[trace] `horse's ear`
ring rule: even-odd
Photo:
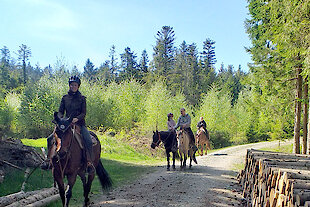
[[[58,112],[54,112],[54,120],[51,122],[56,123],[59,121]]]

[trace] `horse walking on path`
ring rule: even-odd
[[[160,133],[157,129],[155,133],[153,130],[153,141],[151,145],[151,148],[155,149],[155,147],[158,147],[161,141],[162,142],[163,142],[165,147],[167,159],[167,170],[170,170],[170,152],[172,152],[172,158],[173,161],[172,168],[175,169],[175,160],[177,152],[177,150],[173,151],[172,151],[173,143],[173,139],[177,138],[176,137],[176,135],[174,132],[168,131],[160,131]]]
[[[196,134],[196,144],[199,149],[199,145],[201,148],[201,152],[199,153],[202,157],[203,154],[203,150],[205,144],[206,146],[205,156],[206,154],[207,156],[207,150],[211,150],[210,143],[210,139],[209,132],[204,130],[202,127],[200,128],[199,128]]]
[[[49,146],[48,157],[51,161],[54,180],[58,184],[59,192],[63,206],[68,207],[72,194],[72,189],[76,181],[77,175],[79,175],[83,184],[84,194],[84,206],[89,206],[89,200],[88,196],[91,189],[92,182],[95,176],[95,172],[88,173],[87,179],[86,176],[86,169],[87,165],[83,145],[78,137],[80,134],[80,129],[78,126],[71,124],[73,118],[65,119],[59,118],[55,111],[53,121],[56,125],[53,135],[53,139],[50,140],[48,144]],[[93,140],[93,164],[103,189],[110,187],[112,184],[111,180],[107,172],[104,168],[100,159],[101,145],[96,135],[92,132],[90,132]],[[66,191],[65,189],[64,178],[66,175],[68,183]]]
[[[193,167],[192,166],[192,163],[194,152],[192,148],[190,146],[190,138],[189,133],[182,129],[177,132],[177,136],[179,140],[179,150],[181,165],[180,164],[181,169],[186,168],[186,161],[188,156],[190,159],[190,163],[189,168]]]

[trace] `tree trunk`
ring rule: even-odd
[[[299,69],[296,69],[297,73],[296,90],[295,109],[295,114],[294,133],[294,142],[293,153],[300,154],[300,129],[301,111],[301,107],[302,89],[302,85],[301,68],[297,68]]]
[[[307,153],[310,154],[310,113],[308,112],[308,129],[307,127],[308,133],[307,134],[308,146]],[[308,110],[309,112],[310,110],[310,99],[308,100],[309,102],[308,106]]]
[[[308,131],[307,127],[308,123],[308,77],[305,78],[304,89],[304,106],[303,127],[303,138],[302,149],[302,153],[305,154],[307,153],[307,141]]]
[[[24,59],[23,62],[23,67],[22,65],[23,69],[23,74],[24,84],[26,84],[27,80],[26,67],[26,63]]]

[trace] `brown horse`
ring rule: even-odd
[[[69,206],[69,202],[72,195],[72,188],[76,181],[77,175],[79,175],[83,183],[84,195],[84,206],[89,206],[89,200],[88,196],[90,191],[92,182],[95,176],[95,172],[89,173],[86,180],[86,165],[85,152],[83,148],[83,144],[79,143],[79,139],[75,137],[79,132],[79,127],[71,124],[73,118],[65,119],[59,118],[55,111],[53,121],[56,125],[53,135],[53,139],[50,140],[48,144],[49,146],[48,157],[51,161],[54,180],[58,184],[59,192],[63,206]],[[112,184],[110,177],[104,168],[100,159],[101,145],[96,135],[92,132],[90,132],[96,143],[93,144],[93,163],[97,174],[103,189],[111,186]],[[65,191],[64,178],[66,175],[68,182],[67,188]]]
[[[189,168],[193,167],[192,166],[192,162],[194,154],[194,152],[190,146],[190,137],[187,131],[180,129],[182,130],[177,131],[177,137],[179,141],[179,145],[180,163],[181,161],[180,165],[181,169],[186,168],[186,163],[187,157],[188,155],[190,159],[190,163]]]
[[[205,131],[205,128],[204,130],[203,127],[199,128],[196,134],[196,144],[199,149],[199,145],[201,148],[201,153],[198,153],[202,156],[203,154],[203,150],[205,144],[206,146],[205,156],[206,154],[207,156],[207,151],[208,149],[211,150],[210,143],[209,139],[210,141],[209,132],[207,131]]]

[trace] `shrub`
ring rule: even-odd
[[[5,99],[0,99],[0,140],[3,135],[7,135],[10,134],[10,130],[11,124],[14,118],[12,109],[10,108]]]
[[[167,115],[170,111],[175,114],[179,114],[180,108],[185,107],[185,100],[184,96],[180,94],[173,96],[171,94],[167,89],[164,83],[159,81],[152,86],[147,94],[144,104],[145,111],[145,115],[141,121],[142,123],[142,128],[146,131],[150,131],[158,129],[159,130],[167,130]]]
[[[52,120],[54,111],[58,111],[59,105],[62,97],[68,89],[67,81],[66,77],[52,78],[46,75],[44,76],[36,83],[33,86],[29,85],[25,88],[25,91],[22,97],[21,106],[21,111],[19,121],[19,126],[20,132],[23,137],[45,137],[52,131],[53,125]]]

